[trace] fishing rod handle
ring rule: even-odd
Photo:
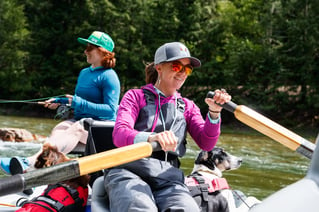
[[[237,104],[231,101],[228,102],[222,105],[221,104],[217,104],[222,107],[228,111],[234,113],[235,109],[236,111],[237,105]],[[213,98],[215,96],[215,92],[211,91],[209,91],[206,96],[208,98]]]
[[[58,103],[52,102],[48,102],[40,101],[38,102],[24,102],[26,103],[30,103],[42,105],[45,105],[58,104],[62,106],[65,106],[69,107],[72,105],[70,104]]]

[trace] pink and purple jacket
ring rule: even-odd
[[[176,119],[176,124],[179,128],[173,130],[176,136],[179,137],[176,133],[186,137],[186,129],[196,143],[202,150],[209,151],[214,148],[218,140],[220,133],[220,129],[221,119],[217,123],[213,123],[207,114],[204,121],[199,109],[194,102],[186,98],[182,98],[178,92],[173,96],[166,97],[162,95],[159,95],[152,84],[148,84],[138,89],[132,89],[126,92],[121,101],[119,107],[116,121],[113,132],[113,142],[118,147],[129,145],[140,142],[146,142],[149,135],[155,132],[163,131],[163,127],[159,129],[158,125],[162,125],[162,122],[166,123],[170,119],[172,119],[174,113],[165,111],[164,114],[165,120],[160,119],[164,116],[160,112],[168,108],[175,108],[178,106],[169,107],[164,105],[177,105],[177,99],[181,99],[184,103],[182,106],[183,111],[182,115],[184,120]],[[145,93],[149,93],[154,97],[150,102],[149,97],[146,97]],[[184,122],[187,124],[180,124],[177,122]],[[183,153],[178,155],[183,157]]]

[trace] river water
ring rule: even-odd
[[[238,133],[225,133],[222,128],[222,133],[217,145],[224,148],[228,152],[243,159],[243,163],[240,169],[224,172],[224,176],[227,180],[232,189],[240,190],[248,196],[254,196],[261,200],[280,189],[301,179],[306,175],[310,160],[304,157],[271,139],[259,133],[250,134],[246,134],[242,132]],[[8,127],[23,128],[28,130],[33,133],[48,136],[51,130],[60,120],[21,117],[7,116],[0,116],[0,128]],[[36,153],[40,147],[41,143],[22,143],[0,142],[0,157],[22,156],[26,156]],[[188,145],[189,147],[185,157],[182,160],[182,168],[186,175],[192,170],[194,160],[198,152],[198,148],[189,137]],[[0,170],[0,178],[5,176]]]

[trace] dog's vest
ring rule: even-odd
[[[17,212],[31,212],[35,211],[40,212],[70,212],[75,211],[84,212],[87,201],[88,195],[88,187],[84,188],[80,186],[76,189],[67,186],[62,184],[56,184],[52,185],[49,185],[46,189],[42,195],[34,198],[30,201],[26,201],[22,203],[22,207]]]
[[[194,173],[194,174],[190,176],[185,179],[185,183],[190,191],[191,194],[193,198],[194,198],[201,209],[201,211],[229,211],[228,204],[226,200],[225,201],[221,200],[224,197],[220,197],[216,198],[217,195],[221,190],[230,188],[225,178],[217,178],[212,180],[212,181],[197,173]]]

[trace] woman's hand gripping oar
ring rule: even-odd
[[[43,168],[28,172],[23,174],[19,174],[0,179],[0,196],[11,194],[23,191],[23,190],[38,186],[56,183],[105,169],[113,167],[147,157],[151,156],[152,152],[160,150],[160,145],[156,142],[143,142],[131,145],[83,157],[55,165],[47,168]]]
[[[253,110],[243,105],[238,105],[231,101],[221,105],[222,107],[230,112],[234,113],[235,117],[240,121],[249,126],[280,143],[289,148],[310,159],[311,159],[316,145],[285,128]],[[216,94],[210,90],[207,95],[208,98],[211,98]]]

